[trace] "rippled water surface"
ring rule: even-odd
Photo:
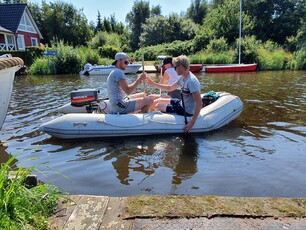
[[[0,162],[4,162],[12,155],[17,156],[17,166],[34,166],[41,171],[36,172],[41,180],[55,185],[72,194],[91,194],[115,196],[123,196],[139,194],[175,194],[198,195],[259,196],[306,197],[306,107],[306,71],[279,71],[275,72],[263,72],[248,74],[199,74],[203,93],[210,90],[227,91],[240,97],[244,104],[244,109],[240,117],[222,129],[210,133],[182,135],[77,140],[64,140],[52,138],[38,130],[39,125],[60,115],[57,111],[58,107],[68,102],[71,91],[77,88],[95,88],[100,89],[102,97],[106,96],[106,76],[85,77],[77,75],[61,76],[20,76],[15,79],[13,92],[7,118],[0,133]],[[146,90],[150,92],[155,91],[147,86]],[[129,76],[129,80],[134,80],[136,76]]]

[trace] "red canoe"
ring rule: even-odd
[[[213,73],[230,72],[243,72],[256,71],[257,65],[256,63],[252,64],[241,64],[217,65],[204,65],[204,71],[208,73]]]

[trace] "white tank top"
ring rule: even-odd
[[[168,84],[171,85],[177,81],[179,77],[179,76],[176,71],[173,67],[172,67],[168,69],[164,72],[167,73],[169,75]]]

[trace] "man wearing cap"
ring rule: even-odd
[[[174,83],[178,80],[179,76],[173,67],[172,58],[173,57],[166,57],[163,61],[162,68],[164,68],[166,69],[163,76],[162,75],[159,83],[162,84],[172,85]],[[168,92],[168,95],[172,98],[180,98],[180,88],[178,88],[170,92]]]
[[[148,113],[153,103],[153,99],[151,97],[147,97],[144,93],[139,93],[131,95],[142,81],[146,79],[146,74],[143,73],[139,75],[135,82],[128,84],[124,71],[129,63],[127,54],[121,52],[115,55],[115,61],[112,63],[117,67],[109,75],[107,79],[107,88],[108,92],[109,100],[113,113],[118,113],[122,114],[131,113],[139,110],[143,113]]]

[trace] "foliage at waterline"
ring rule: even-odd
[[[115,47],[107,46],[100,47],[97,49],[92,49],[83,46],[75,48],[71,46],[62,44],[64,42],[60,42],[55,46],[59,56],[49,57],[37,58],[29,70],[31,74],[57,74],[78,73],[82,69],[84,64],[88,63],[102,65],[110,65],[113,61],[114,54],[119,51]],[[159,45],[144,47],[144,57],[146,61],[154,61],[158,55],[176,56],[184,54],[189,56],[191,63],[214,64],[229,64],[238,63],[238,53],[237,49],[238,43],[238,38],[235,45],[229,46],[224,38],[210,40],[209,44],[205,48],[200,51],[195,53],[193,47],[193,41],[176,41]],[[306,51],[301,50],[298,52],[290,53],[275,43],[270,41],[263,43],[253,36],[249,37],[244,37],[242,41],[242,54],[241,63],[258,63],[258,70],[272,70],[295,69],[306,69]],[[142,58],[142,48],[133,53],[127,53],[131,56],[132,55],[140,62]]]
[[[0,172],[0,229],[47,229],[48,225],[48,218],[55,210],[57,206],[57,201],[59,197],[59,190],[56,188],[45,184],[30,188],[25,182],[27,177],[34,168],[27,169],[20,167],[17,170],[14,166],[15,157],[11,157],[6,163],[1,165]],[[13,170],[15,169],[15,173],[13,177],[9,177],[9,172]]]

